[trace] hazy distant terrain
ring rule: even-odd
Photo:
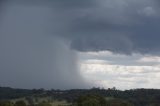
[[[63,90],[53,90],[35,89],[31,90],[23,89],[16,89],[5,87],[1,87],[0,90],[0,101],[8,100],[14,102],[21,100],[25,101],[28,105],[31,104],[37,104],[43,102],[45,102],[53,104],[53,103],[58,104],[74,104],[77,99],[78,98],[83,95],[89,95],[87,94],[95,95],[93,94],[99,95],[105,98],[108,104],[109,103],[118,103],[123,102],[131,104],[135,106],[159,106],[160,104],[160,90],[158,89],[138,89],[128,90],[122,91],[114,89],[116,88],[108,89],[93,88],[91,89],[81,89]],[[152,105],[154,104],[159,104],[157,105]]]

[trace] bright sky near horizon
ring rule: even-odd
[[[146,55],[136,54],[130,55],[112,54],[114,53],[108,51],[104,51],[102,52],[92,52],[82,53],[84,52],[79,53],[79,55],[81,62],[81,73],[87,81],[89,81],[98,87],[99,86],[105,88],[110,88],[115,87],[122,90],[136,88],[160,88],[160,76],[160,57],[156,56]]]

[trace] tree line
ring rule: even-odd
[[[53,90],[35,89],[30,90],[26,89],[16,89],[5,87],[0,87],[0,101],[8,100],[13,99],[24,97],[30,97],[30,96],[34,97],[38,96],[37,97],[49,96],[57,100],[65,100],[69,102],[70,103],[74,103],[77,99],[83,95],[91,95],[89,94],[99,95],[103,97],[110,98],[115,98],[112,100],[109,100],[113,102],[121,101],[129,103],[134,105],[135,106],[153,106],[155,105],[160,106],[160,90],[158,89],[134,89],[122,91],[114,88],[104,89],[99,88],[85,89],[80,89],[62,90],[57,90],[51,89]],[[93,99],[89,100],[92,101]]]

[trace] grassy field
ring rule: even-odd
[[[54,100],[53,98],[49,97],[29,97],[32,99],[33,103],[34,104],[38,104],[44,102],[50,103],[52,106],[69,106],[70,104],[63,100],[63,101]],[[25,98],[12,99],[11,102],[15,103],[17,101],[22,101],[20,100],[24,101],[27,105],[29,104],[28,100],[24,97]]]

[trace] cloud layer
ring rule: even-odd
[[[56,22],[58,22],[58,26],[56,30],[57,34],[62,36],[70,40],[72,48],[81,51],[95,51],[108,50],[112,51],[116,53],[131,54],[136,52],[140,53],[159,54],[159,38],[160,40],[159,33],[160,33],[158,28],[159,26],[159,17],[160,19],[159,10],[160,12],[159,3],[157,0],[140,0],[142,1],[137,0],[131,1],[133,0],[100,0],[102,1],[96,0],[92,0],[82,1],[76,2],[71,0],[66,3],[58,1],[53,2],[53,4],[57,3],[60,5],[52,7],[59,13],[56,16]]]
[[[159,34],[160,32],[158,28],[159,26],[160,11],[159,4],[158,0],[118,0],[86,0],[76,1],[72,0],[62,1],[55,0],[51,1],[35,0],[34,2],[22,0],[22,1],[17,0],[16,4],[17,3],[22,5],[33,6],[37,5],[43,7],[47,7],[51,9],[52,13],[49,18],[50,22],[48,23],[49,29],[46,29],[53,35],[57,35],[64,38],[69,40],[71,43],[71,48],[80,51],[94,51],[109,50],[115,53],[129,54],[136,53],[146,53],[151,54],[158,55],[160,50],[159,45],[159,38],[160,40]]]
[[[93,85],[100,86],[106,88],[110,88],[115,87],[119,89],[123,89],[144,88],[160,88],[160,81],[159,83],[160,77],[159,79],[160,71],[160,66],[159,57],[149,56],[147,55],[135,54],[131,56],[121,55],[115,55],[114,53],[107,51],[103,51],[105,52],[89,52],[85,53],[83,52],[79,53],[79,57],[81,61],[81,71],[86,79],[92,83]]]
[[[22,88],[48,88],[46,89],[55,88],[67,89],[72,88],[77,88],[81,87],[84,88],[88,87],[81,76],[78,70],[78,66],[77,59],[75,51],[70,50],[69,46],[68,41],[64,40],[60,38],[55,34],[51,34],[49,30],[51,29],[50,21],[52,10],[51,8],[47,7],[31,5],[25,5],[14,3],[8,2],[4,8],[5,12],[3,14],[3,19],[1,19],[0,32],[0,86],[8,86]]]
[[[77,55],[78,52],[90,52],[86,61],[97,63],[93,65],[100,68],[98,69],[104,68],[102,73],[107,71],[108,80],[115,81],[114,78],[120,77],[120,79],[116,79],[116,81],[122,80],[122,84],[126,80],[131,80],[133,85],[134,80],[139,78],[138,76],[144,71],[147,73],[149,69],[150,74],[146,75],[152,77],[151,69],[155,70],[159,69],[158,63],[159,65],[160,43],[160,32],[158,28],[160,27],[160,7],[159,9],[160,2],[157,0],[93,0],[81,0],[77,1],[73,0],[62,1],[58,0],[16,0],[14,1],[10,0],[0,1],[0,24],[0,67],[0,83],[5,86],[10,85],[14,87],[27,87],[31,88],[35,87],[60,88],[64,89],[66,88],[87,87],[91,85],[86,85],[79,69]],[[139,86],[140,82],[144,84],[148,83],[145,78],[143,81],[144,73],[141,78],[142,80],[139,82],[135,81],[135,83],[132,87]],[[108,51],[100,54],[105,56],[101,56],[95,53],[99,51]],[[89,69],[90,71],[84,75],[90,75],[93,69]],[[120,76],[124,76],[127,78],[131,75],[131,79],[126,79]],[[118,70],[115,72],[110,74],[110,70]],[[101,78],[102,80],[104,76],[99,75],[95,74]],[[86,70],[90,67],[93,67],[91,63]],[[155,64],[157,69],[152,69]],[[132,54],[132,56],[126,56],[126,54]],[[107,83],[104,79],[101,83]],[[121,61],[122,58],[126,61]],[[82,59],[86,57],[81,56]],[[149,57],[145,56],[149,54]],[[87,59],[91,58],[91,60]],[[125,83],[121,85],[127,84]]]

